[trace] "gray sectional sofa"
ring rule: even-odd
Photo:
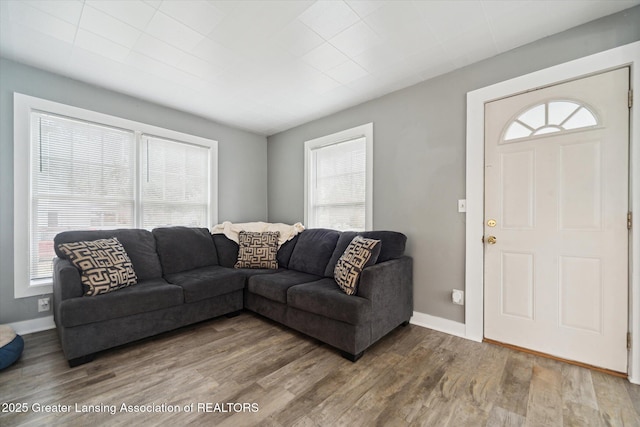
[[[53,284],[53,301],[54,317],[64,354],[71,367],[88,362],[100,351],[222,315],[233,315],[245,308],[324,342],[340,350],[344,356],[353,361],[357,360],[367,348],[401,324],[407,324],[412,314],[412,259],[404,254],[406,238],[403,234],[389,231],[346,232],[324,229],[308,229],[281,246],[277,255],[279,268],[275,270],[234,268],[239,248],[238,244],[220,233],[212,235],[205,228],[169,227],[152,230],[128,229],[101,231],[71,231],[58,234],[54,240],[57,257],[54,261]],[[117,237],[128,254],[138,278],[137,284],[107,294],[89,297],[84,296],[79,271],[58,248],[58,244],[103,239]],[[350,296],[341,291],[333,278],[333,270],[338,259],[357,234],[382,241],[377,263],[362,270],[357,295]]]

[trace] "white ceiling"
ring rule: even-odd
[[[362,0],[326,1],[87,0],[0,0],[0,55],[8,58],[116,91],[209,118],[218,122],[266,135],[270,135],[458,68],[589,21],[640,4],[640,0],[568,0],[546,1],[478,0],[370,1]]]

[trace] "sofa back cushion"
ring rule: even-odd
[[[196,228],[178,226],[172,227],[155,228],[152,232],[156,240],[157,248],[161,263],[164,275],[172,274],[207,266],[218,265],[218,258],[216,248],[211,235],[207,228]]]
[[[324,277],[334,277],[334,270],[337,262],[349,245],[355,236],[359,235],[365,238],[377,240],[381,241],[380,253],[376,263],[379,263],[400,257],[404,254],[407,237],[402,233],[391,231],[368,231],[362,232],[346,231],[342,232],[331,257],[324,272]]]
[[[290,258],[288,268],[299,271],[320,276],[323,276],[328,263],[333,253],[341,233],[335,230],[318,228],[316,229],[308,229],[300,233]]]
[[[216,248],[218,259],[219,265],[225,267],[229,268],[233,268],[238,258],[239,246],[238,244],[221,233],[211,234]]]
[[[91,230],[69,231],[62,232],[55,236],[54,241],[54,247],[56,254],[59,258],[69,260],[68,256],[60,251],[58,244],[86,241],[91,241],[116,237],[121,243],[130,259],[139,281],[162,277],[162,269],[156,248],[156,241],[150,231],[139,229],[120,229],[116,230]]]
[[[221,233],[217,233],[212,235],[217,251],[219,265],[224,267],[233,268],[238,258],[239,246],[238,244]],[[289,262],[294,248],[300,235],[296,235],[290,240],[281,245],[277,253],[277,260],[279,268],[288,268]]]
[[[294,250],[300,235],[299,233],[290,240],[286,242],[281,245],[278,251],[277,258],[279,267],[284,268],[289,268],[289,264],[293,251]]]

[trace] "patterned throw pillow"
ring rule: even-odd
[[[336,264],[334,271],[334,276],[335,280],[341,289],[348,295],[355,295],[357,291],[359,276],[364,268],[375,263],[380,253],[381,247],[380,240],[368,239],[361,236],[355,236]]]
[[[278,248],[279,232],[254,232],[240,231],[239,236],[239,249],[237,261],[234,268],[253,268],[274,269],[278,269],[277,254]]]
[[[81,280],[85,291],[84,296],[93,296],[111,292],[137,283],[137,277],[129,257],[124,248],[117,238],[111,238],[92,241],[85,241],[61,244],[58,247],[81,272]]]

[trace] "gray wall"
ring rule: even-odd
[[[268,138],[269,221],[292,223],[303,220],[303,142],[368,122],[374,122],[374,228],[401,231],[408,235],[408,253],[414,257],[414,310],[420,312],[464,323],[464,307],[451,304],[451,289],[464,289],[465,233],[465,215],[457,212],[457,199],[465,198],[465,165],[466,93],[508,79],[614,47],[640,40],[640,6],[569,30],[335,114],[272,136]]]
[[[154,125],[219,141],[218,149],[219,159],[219,221],[231,220],[235,222],[267,220],[267,146],[265,137],[218,124],[208,120],[103,89],[0,58],[0,324],[26,320],[52,314],[37,312],[37,297],[14,299],[13,268],[13,208],[13,91],[66,104]],[[238,160],[242,159],[242,174],[236,167]]]

